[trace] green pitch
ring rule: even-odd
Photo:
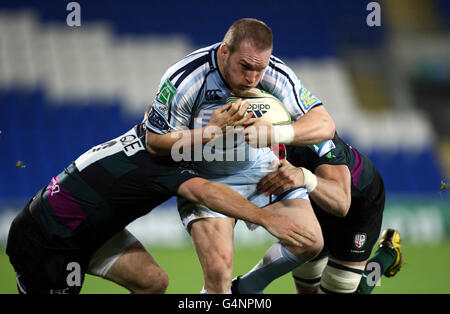
[[[395,277],[391,278],[382,277],[380,286],[375,288],[374,293],[384,293],[388,294],[395,293],[405,294],[412,293],[450,293],[450,239],[431,245],[414,245],[406,243],[402,245],[406,260],[403,268]],[[201,269],[193,248],[189,247],[180,249],[168,248],[157,248],[147,247],[151,253],[162,267],[168,272],[170,282],[167,293],[177,293],[198,294],[202,288],[203,282]],[[243,274],[253,267],[263,255],[267,247],[262,246],[251,248],[237,248],[235,255],[235,275]],[[15,281],[15,275],[3,248],[0,248],[0,293],[17,293]],[[124,288],[102,279],[87,275],[83,286],[82,293],[129,293]],[[272,283],[264,292],[273,294],[284,293],[289,294],[294,293],[294,286],[289,274]]]

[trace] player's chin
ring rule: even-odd
[[[242,85],[236,86],[238,87],[233,88],[233,92],[237,95],[241,95],[245,94],[251,90],[249,89],[255,88],[252,86]]]

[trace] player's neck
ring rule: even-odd
[[[222,45],[220,45],[217,50],[216,55],[216,61],[218,70],[222,78],[224,78],[224,72],[223,57],[221,55],[221,51]]]
[[[226,79],[224,68],[224,61],[220,51],[222,46],[220,45],[216,52],[215,56],[216,58],[216,62],[220,77],[225,84],[227,88],[231,90],[231,88],[229,84]]]

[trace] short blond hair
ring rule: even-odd
[[[223,43],[229,47],[231,53],[238,49],[242,41],[247,40],[256,48],[260,51],[262,51],[273,48],[273,35],[271,29],[263,22],[259,20],[252,18],[243,18],[234,22],[230,27],[224,36]]]

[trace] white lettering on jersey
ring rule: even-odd
[[[105,143],[96,146],[92,148],[79,157],[75,162],[75,165],[78,170],[81,171],[90,165],[106,157],[117,153],[123,151],[128,157],[133,155],[140,151],[145,149],[141,143],[134,129],[132,129],[120,137]]]
[[[51,189],[51,196],[60,192],[60,187],[57,183],[59,182],[55,179],[57,178],[52,178]]]

